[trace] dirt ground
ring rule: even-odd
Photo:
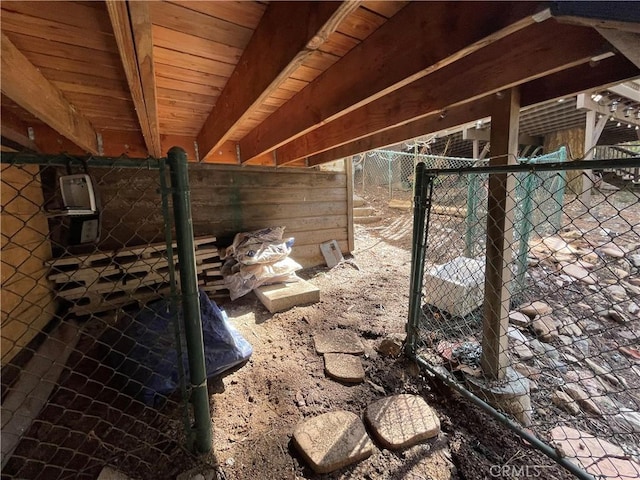
[[[413,363],[401,356],[393,359],[376,351],[382,339],[404,332],[408,311],[412,212],[388,209],[388,198],[382,195],[367,199],[382,219],[377,223],[355,226],[355,252],[335,268],[319,267],[303,271],[300,275],[320,288],[321,302],[271,315],[252,293],[235,301],[217,301],[253,348],[253,355],[247,364],[209,383],[213,422],[214,450],[210,455],[195,458],[185,451],[178,398],[159,411],[134,402],[120,388],[127,382],[101,366],[100,349],[111,343],[95,342],[99,334],[82,337],[50,402],[16,450],[16,456],[2,472],[2,478],[96,478],[106,462],[135,479],[172,479],[189,468],[216,469],[217,480],[296,479],[393,479],[474,480],[495,478],[496,466],[544,467],[539,479],[570,479],[570,474],[435,379],[421,374]],[[402,451],[376,449],[369,459],[326,475],[315,475],[292,446],[291,436],[298,422],[329,411],[346,410],[362,416],[367,406],[379,398],[396,393],[421,394],[439,415],[442,431],[438,437]],[[333,330],[356,332],[364,344],[365,383],[348,386],[325,377],[323,359],[315,352],[313,338],[316,334]],[[581,227],[589,244],[600,245],[611,232],[625,232],[618,237],[627,243],[635,241],[640,220],[639,202],[633,197],[632,217],[618,226],[619,219],[604,203],[594,209],[593,227],[587,222]],[[623,339],[611,335],[631,331],[627,346],[638,339],[637,319],[622,329],[591,311],[592,321],[599,329],[592,334],[595,351],[606,351],[608,360],[625,367],[629,362],[616,353]],[[573,290],[560,287],[546,293],[545,299],[559,304],[567,300],[556,293],[577,290],[582,299],[590,289],[571,283]],[[562,279],[559,273],[541,264],[530,271],[544,274],[545,281]],[[597,434],[603,425],[588,419],[577,426]],[[552,426],[563,418],[572,425],[577,419],[554,415],[545,425]],[[637,392],[638,385],[632,382],[630,392]],[[638,381],[628,374],[627,382]],[[591,295],[601,304],[605,299]]]
[[[252,294],[234,302],[221,302],[234,323],[255,349],[248,364],[209,387],[213,390],[214,457],[209,460],[219,463],[218,477],[237,480],[272,479],[478,479],[493,478],[490,472],[493,465],[553,465],[552,461],[523,444],[519,438],[434,379],[426,378],[407,359],[386,357],[375,351],[381,340],[393,334],[404,334],[409,295],[411,223],[410,216],[396,211],[381,222],[370,226],[356,225],[356,249],[348,261],[330,269],[321,267],[305,271],[302,276],[321,289],[321,301],[314,305],[299,307],[273,315],[269,314]],[[438,411],[443,431],[438,438],[401,451],[376,450],[369,459],[327,475],[315,475],[296,452],[290,440],[295,426],[304,419],[333,410],[348,410],[361,416],[368,404],[384,396],[398,393],[420,394]],[[341,384],[325,377],[322,357],[314,351],[313,334],[331,330],[348,330],[358,333],[365,346],[364,365],[367,379],[360,385]],[[544,470],[545,478],[573,478],[560,467],[553,466]]]

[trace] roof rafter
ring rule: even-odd
[[[315,154],[376,132],[390,128],[473,99],[541,77],[589,61],[593,56],[602,52],[603,40],[593,29],[558,24],[550,20],[515,33],[463,58],[456,62],[394,92],[290,142],[277,150],[277,160],[279,165]]]
[[[39,148],[31,138],[29,138],[28,129],[28,125],[26,124],[14,114],[2,108],[0,113],[1,135],[1,144],[9,147],[17,151],[26,150],[35,152],[39,152]]]
[[[509,10],[496,3],[454,2],[414,2],[405,7],[324,73],[243,138],[240,142],[243,162],[269,151],[311,130],[432,72],[492,42],[531,24],[542,17],[536,15],[537,5],[529,3],[515,3]]]
[[[71,104],[61,91],[42,74],[14,45],[5,34],[1,35],[1,90],[5,95],[30,113],[44,122],[87,152],[98,154],[97,134],[92,124],[75,106]]]
[[[224,142],[231,136],[235,127],[242,121],[249,117],[280,84],[285,80],[316,50],[324,43],[329,35],[335,31],[342,20],[359,6],[360,1],[332,2],[272,2],[268,7],[242,56],[222,92],[214,108],[211,112],[198,135],[198,142],[202,155],[205,159],[219,149]]]
[[[491,111],[491,94],[469,103],[462,103],[446,111],[447,115],[443,118],[435,112],[431,115],[413,121],[403,125],[380,132],[320,153],[307,159],[310,167],[359,153],[395,144],[433,132],[440,131],[489,116]],[[623,57],[618,55],[600,61],[595,67],[585,63],[567,70],[525,83],[521,87],[521,103],[523,107],[533,105],[556,98],[578,93],[591,88],[604,87],[622,82],[640,75],[640,69]]]
[[[157,158],[162,157],[162,152],[159,132],[157,110],[155,84],[155,78],[153,70],[151,23],[146,2],[127,2],[115,0],[106,0],[107,7],[124,69],[140,126],[149,154]]]

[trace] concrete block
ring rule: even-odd
[[[447,263],[433,268],[424,275],[424,301],[455,316],[465,316],[483,304],[485,265],[485,261],[463,257],[458,257]]]
[[[271,285],[260,286],[254,290],[255,294],[267,309],[272,313],[284,311],[295,306],[311,304],[319,301],[320,297],[320,292],[319,288],[308,282],[301,279],[300,281],[291,283],[283,283]]]

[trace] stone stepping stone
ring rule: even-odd
[[[339,353],[324,353],[325,370],[328,376],[336,380],[351,383],[359,383],[364,380],[365,374],[362,362],[359,356]]]
[[[585,432],[565,426],[557,426],[551,432],[553,443],[563,456],[574,459],[590,474],[613,479],[637,479],[640,475],[640,464],[626,458],[625,452],[618,446]]]
[[[364,353],[364,347],[361,340],[355,332],[344,330],[338,330],[325,333],[319,333],[314,336],[315,347],[318,354],[333,353],[338,353],[355,354],[360,355]]]
[[[294,444],[304,458],[315,472],[320,474],[331,472],[362,460],[371,455],[374,447],[366,432],[364,425],[358,416],[353,413],[345,411],[336,411],[319,415],[303,422],[296,427],[293,434]]]
[[[379,400],[368,406],[365,414],[365,418],[379,443],[389,449],[399,449],[408,447],[438,435],[440,431],[440,423],[435,410],[430,407],[422,397],[408,394],[400,394]]]
[[[548,315],[552,313],[552,308],[547,304],[543,302],[539,301],[533,302],[521,305],[518,309],[518,311],[532,318],[538,315]]]

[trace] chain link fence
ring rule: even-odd
[[[90,158],[86,161],[62,157],[50,158],[2,153],[2,478],[49,479],[96,478],[106,464],[135,478],[174,478],[177,474],[209,459],[192,454],[194,413],[189,402],[193,392],[184,375],[188,365],[177,276],[172,207],[166,161]],[[196,239],[196,260],[200,283],[204,286],[221,282],[215,237]]]
[[[425,163],[428,168],[461,168],[483,163],[484,162],[471,159],[441,156],[407,152],[386,150],[375,150],[356,157],[353,161],[354,175],[354,190],[361,195],[392,199],[403,201],[410,201],[413,196],[414,175],[415,167],[419,162]]]
[[[631,181],[623,188],[600,182],[591,196],[591,205],[586,205],[566,187],[566,171],[581,168],[574,162],[563,162],[564,152],[514,166],[449,169],[418,168],[414,216],[413,264],[407,347],[419,364],[462,393],[581,478],[638,478],[640,471],[640,194]],[[590,162],[590,168],[626,171],[640,166],[639,157]]]

